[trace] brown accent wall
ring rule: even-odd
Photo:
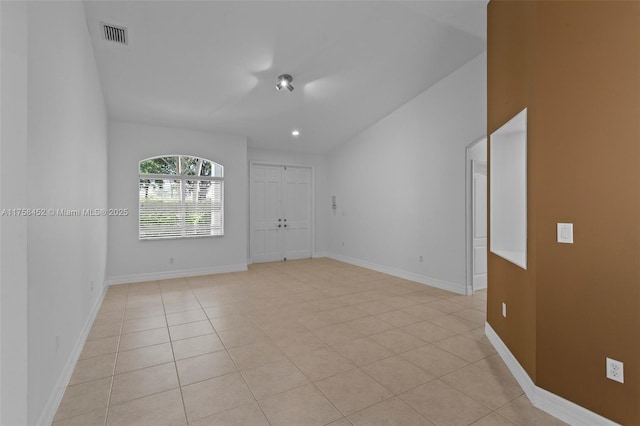
[[[533,95],[533,77],[532,68],[535,58],[533,7],[532,2],[522,1],[491,1],[488,6],[488,47],[487,51],[488,75],[488,133],[491,134],[524,108],[529,107],[527,121],[531,121],[532,108],[530,99]],[[536,311],[535,272],[536,268],[534,218],[528,212],[527,271],[489,252],[488,271],[489,278],[487,314],[488,321],[534,381],[536,376]],[[535,204],[530,178],[528,179],[528,209]],[[501,316],[502,302],[507,304],[508,320]],[[532,162],[532,148],[534,144],[528,143],[527,161]],[[531,126],[529,126],[529,140],[531,137]]]
[[[527,2],[493,0],[488,8],[488,129],[490,134],[525,106],[529,108],[528,139],[528,235],[529,268],[525,271],[493,255],[489,259],[488,321],[511,350],[538,386],[617,422],[628,425],[640,425],[640,2],[555,1]],[[605,360],[607,356],[624,362],[625,384],[620,384],[605,378]],[[574,245],[555,243],[557,222],[574,222]],[[500,303],[508,303],[508,319],[500,317]]]

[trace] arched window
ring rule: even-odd
[[[214,236],[224,236],[223,179],[223,166],[206,159],[182,155],[167,155],[145,159],[139,162],[139,239],[144,240]]]

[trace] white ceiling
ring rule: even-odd
[[[110,118],[125,121],[246,135],[251,147],[315,153],[325,153],[356,135],[486,49],[486,0],[448,1],[296,1],[85,1],[88,24]],[[102,40],[99,22],[128,27],[129,46],[122,46]],[[283,73],[293,74],[295,91],[275,91],[277,76]],[[294,138],[289,134],[294,127],[301,131],[301,137]]]

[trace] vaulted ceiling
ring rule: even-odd
[[[109,116],[115,120],[246,135],[251,147],[315,153],[326,153],[376,122],[485,50],[486,46],[486,0],[466,1],[439,1],[85,1],[86,14]],[[128,31],[128,45],[124,46],[102,39],[101,22],[126,27]],[[276,91],[277,76],[284,73],[293,74],[295,91]],[[302,133],[297,139],[290,135],[294,127]]]

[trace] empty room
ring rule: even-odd
[[[640,1],[478,0],[403,1],[177,1],[24,1],[0,0],[0,425],[161,426],[211,425],[378,426],[640,425]]]

